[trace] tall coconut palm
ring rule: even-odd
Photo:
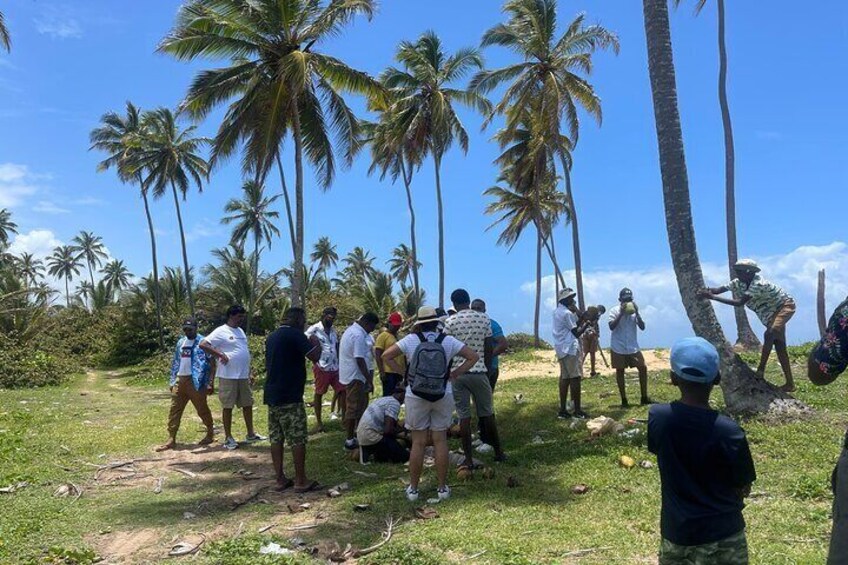
[[[434,166],[438,221],[439,285],[439,305],[443,307],[445,290],[444,219],[441,180],[441,167],[443,156],[457,142],[463,152],[467,153],[469,140],[467,133],[456,111],[455,105],[459,104],[486,114],[491,113],[491,105],[484,97],[470,90],[453,86],[474,70],[482,69],[484,60],[477,49],[463,48],[450,55],[446,53],[439,37],[432,31],[427,31],[414,42],[404,41],[398,47],[396,58],[402,68],[389,67],[381,76],[382,83],[391,90],[393,101],[391,109],[393,135],[414,154],[431,156]]]
[[[100,271],[103,276],[106,288],[110,297],[116,297],[120,295],[122,291],[130,287],[133,275],[124,264],[123,260],[113,259],[104,266]]]
[[[209,138],[195,136],[196,126],[182,128],[178,121],[178,116],[166,108],[159,108],[142,115],[142,124],[146,131],[144,143],[141,150],[134,160],[135,169],[146,174],[143,182],[152,192],[155,198],[162,197],[170,187],[174,201],[180,235],[188,304],[192,317],[195,311],[190,276],[191,271],[187,255],[184,229],[178,192],[185,201],[192,182],[202,193],[203,183],[209,176],[209,164],[199,152],[209,143]]]
[[[0,45],[9,53],[11,49],[11,37],[6,24],[4,16],[2,12],[0,12]]]
[[[558,36],[556,0],[508,0],[503,9],[507,16],[506,23],[499,24],[485,32],[482,42],[483,47],[500,46],[510,50],[521,58],[521,62],[498,69],[482,71],[475,76],[471,84],[474,90],[485,93],[504,83],[509,84],[501,100],[494,108],[493,114],[505,114],[509,109],[526,107],[533,98],[540,97],[539,108],[550,127],[558,133],[563,124],[569,133],[567,138],[575,145],[579,134],[579,119],[578,108],[582,108],[600,123],[602,115],[600,98],[583,75],[591,74],[593,67],[592,55],[598,50],[612,48],[617,54],[619,47],[618,37],[599,25],[585,25],[585,15],[579,15],[570,23],[562,34]],[[571,226],[578,301],[581,308],[585,305],[582,275],[582,258],[580,249],[578,221],[571,185],[571,146],[555,146],[551,148],[558,153],[571,213]],[[549,135],[549,141],[555,143],[564,136]],[[507,128],[513,124],[508,120]]]
[[[34,257],[31,253],[24,252],[14,260],[14,267],[19,276],[24,279],[27,285],[31,287],[35,287],[39,281],[44,276],[45,270],[43,261]]]
[[[736,277],[733,268],[738,259],[736,223],[735,174],[735,146],[727,92],[728,61],[726,39],[725,0],[715,0],[717,8],[719,65],[718,94],[724,135],[725,157],[725,198],[728,265],[731,278]],[[751,327],[744,306],[734,308],[737,331],[737,345],[753,350],[759,350],[761,343]],[[699,14],[708,0],[695,0],[695,13]],[[679,7],[683,0],[674,0],[675,5]]]
[[[243,246],[246,239],[252,235],[254,245],[253,254],[253,276],[246,325],[246,333],[250,333],[252,317],[256,309],[255,299],[259,273],[260,244],[265,241],[270,249],[274,237],[280,237],[280,232],[273,222],[279,217],[279,213],[270,207],[282,196],[278,194],[268,198],[264,192],[264,185],[254,181],[246,181],[243,186],[243,199],[232,199],[225,205],[225,211],[229,215],[222,218],[222,224],[234,224],[231,241]]]
[[[332,185],[336,165],[333,138],[347,165],[351,164],[358,134],[358,122],[341,95],[345,91],[378,96],[381,86],[366,74],[351,68],[339,59],[319,51],[324,43],[337,35],[358,16],[372,17],[375,7],[375,0],[299,0],[248,2],[241,0],[189,0],[180,10],[175,27],[158,48],[184,61],[204,57],[217,61],[223,58],[231,60],[228,66],[198,73],[183,104],[196,117],[206,116],[214,107],[231,101],[215,139],[212,161],[228,157],[242,146],[244,168],[262,179],[278,157],[285,138],[290,131],[294,146],[295,178],[295,227],[293,301],[296,306],[303,305],[304,211],[304,156],[316,170],[320,186],[326,190]]]
[[[366,282],[372,277],[377,274],[377,270],[373,266],[374,259],[370,254],[370,252],[365,250],[361,247],[357,246],[342,260],[346,267],[354,277],[362,282]]]
[[[48,274],[55,277],[60,280],[64,279],[66,290],[66,306],[69,307],[71,303],[70,299],[69,284],[74,277],[79,275],[83,265],[80,257],[76,249],[73,246],[67,245],[55,247],[52,254],[47,259]]]
[[[392,250],[392,258],[387,261],[391,274],[402,286],[406,287],[407,283],[412,282],[414,287],[413,272],[422,265],[421,263],[415,260],[415,256],[411,248],[403,242]]]
[[[331,268],[335,268],[339,260],[339,256],[336,249],[336,245],[332,243],[329,237],[323,236],[314,244],[312,253],[310,255],[310,260],[315,263],[319,272],[327,279],[327,271]]]
[[[783,398],[785,403],[803,406],[791,399],[778,388],[759,377],[734,353],[723,332],[711,305],[697,295],[705,285],[695,240],[683,139],[678,104],[667,0],[643,0],[644,17],[650,78],[658,142],[666,221],[672,260],[684,308],[696,334],[710,341],[719,351],[721,359],[722,388],[726,405],[730,411],[739,414],[768,412],[775,400]]]
[[[90,277],[90,283],[93,289],[95,283],[93,275],[95,266],[99,268],[102,264],[104,259],[109,258],[102,241],[102,237],[94,235],[92,232],[82,231],[73,238],[73,248],[86,263]]]
[[[153,272],[153,289],[160,349],[164,349],[164,332],[162,324],[162,304],[157,254],[155,231],[149,205],[148,188],[142,181],[142,173],[136,170],[135,161],[145,141],[145,134],[141,122],[141,110],[127,100],[125,116],[112,111],[108,112],[101,117],[99,126],[90,133],[91,148],[107,153],[107,157],[98,164],[97,171],[102,172],[114,167],[120,180],[125,183],[135,184],[139,186],[147,222],[150,240]]]
[[[4,208],[0,210],[0,247],[6,247],[9,243],[11,234],[17,234],[18,226],[11,218],[11,213],[8,209]]]

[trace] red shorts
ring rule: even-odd
[[[322,395],[326,393],[331,386],[336,393],[346,389],[339,381],[339,371],[324,371],[317,365],[313,365],[313,370],[315,385],[315,394]]]

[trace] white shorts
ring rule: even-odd
[[[454,408],[454,399],[452,393],[448,393],[440,400],[433,402],[407,394],[405,399],[406,413],[406,427],[413,431],[445,431],[451,426]]]

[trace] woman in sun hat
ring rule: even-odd
[[[764,336],[760,362],[757,369],[757,375],[763,377],[768,359],[773,346],[775,350],[785,377],[785,384],[781,387],[784,392],[793,392],[795,388],[790,362],[786,346],[786,325],[795,313],[796,307],[794,299],[779,286],[765,279],[759,274],[761,270],[757,263],[750,259],[741,259],[734,264],[734,271],[737,277],[724,286],[716,288],[705,288],[698,294],[703,298],[736,307],[745,305],[753,311],[766,328]],[[728,298],[717,296],[731,290],[736,298]]]
[[[413,444],[410,455],[410,484],[406,491],[407,498],[411,501],[417,501],[419,481],[423,467],[424,451],[430,431],[433,441],[438,484],[438,497],[443,500],[450,498],[450,489],[446,483],[448,467],[448,449],[446,433],[452,422],[454,402],[451,382],[472,368],[480,357],[472,349],[453,337],[445,335],[438,330],[439,317],[434,307],[424,306],[418,310],[417,318],[411,333],[388,348],[382,355],[383,362],[392,370],[399,372],[395,359],[403,355],[408,363],[408,381],[405,398],[406,408],[406,426],[411,432]],[[433,370],[434,365],[439,367],[435,369],[444,373],[445,382],[442,389],[428,399],[413,392],[417,377]],[[466,362],[450,372],[450,361],[458,355],[464,358]]]

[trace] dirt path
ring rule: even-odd
[[[525,377],[556,377],[559,373],[559,368],[554,351],[533,351],[534,360],[530,362],[510,362],[508,355],[503,358],[499,380],[506,380]],[[649,372],[666,371],[670,369],[667,350],[651,350],[642,350]],[[605,376],[615,374],[614,369],[605,366],[600,354],[596,354],[596,371]],[[590,366],[588,356],[584,365],[584,376],[589,377],[590,373]],[[608,362],[610,358],[610,351],[605,349],[604,354]]]

